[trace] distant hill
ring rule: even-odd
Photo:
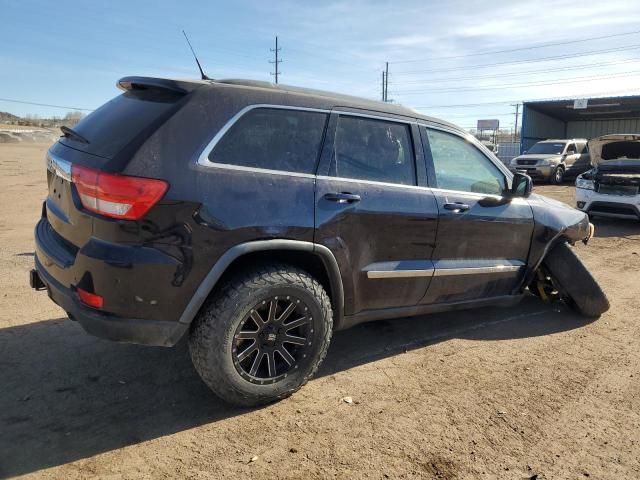
[[[0,122],[14,122],[20,120],[20,117],[14,115],[7,112],[0,112]]]

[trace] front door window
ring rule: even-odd
[[[437,188],[451,190],[484,194],[502,195],[507,187],[505,175],[477,148],[469,142],[458,136],[437,130],[427,129],[427,135],[432,157]]]

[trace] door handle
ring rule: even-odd
[[[470,206],[466,204],[459,202],[456,202],[452,203],[445,203],[443,207],[447,210],[453,211],[454,213],[458,213],[469,210]]]
[[[359,202],[361,199],[360,195],[350,193],[346,192],[342,192],[338,193],[328,193],[324,195],[325,200],[333,201],[339,203],[352,203]]]

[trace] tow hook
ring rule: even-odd
[[[595,226],[591,223],[589,223],[588,231],[588,235],[582,241],[586,246],[588,242],[594,235],[595,229]]]
[[[29,281],[31,288],[35,289],[36,290],[42,290],[46,289],[46,285],[44,283],[41,279],[36,269],[31,269],[29,273]]]

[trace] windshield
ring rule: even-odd
[[[527,154],[562,154],[566,143],[558,142],[560,143],[544,142],[540,142],[532,146],[527,152]]]

